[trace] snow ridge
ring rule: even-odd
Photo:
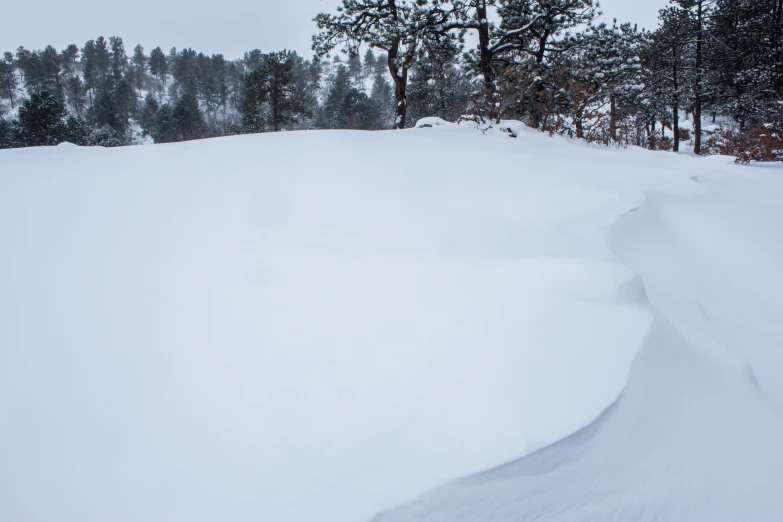
[[[467,522],[472,520],[581,522],[585,520],[618,521],[681,521],[705,522],[747,520],[775,522],[783,510],[780,493],[783,452],[768,450],[775,447],[775,440],[783,440],[783,416],[774,391],[761,387],[750,362],[737,352],[715,342],[690,326],[691,334],[686,338],[666,315],[672,312],[676,321],[682,322],[682,314],[671,308],[671,303],[661,299],[660,309],[646,299],[643,277],[635,271],[634,286],[643,290],[635,294],[655,318],[634,361],[628,383],[616,401],[589,425],[564,439],[514,462],[451,482],[409,504],[380,514],[373,522]],[[647,193],[644,202],[620,214],[610,229],[609,244],[618,259],[631,269],[645,256],[632,244],[642,243],[662,225],[657,204],[666,197],[659,193]]]

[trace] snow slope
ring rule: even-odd
[[[783,329],[780,325],[783,249],[777,237],[783,220],[783,168],[738,168],[725,158],[693,158],[639,150],[613,151],[515,128],[519,138],[449,125],[399,132],[302,132],[108,150],[69,146],[0,152],[0,521],[356,521],[569,520],[777,521],[783,511]]]

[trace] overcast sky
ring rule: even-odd
[[[189,47],[207,54],[222,53],[228,58],[240,57],[245,50],[257,48],[267,51],[289,48],[310,57],[310,36],[316,31],[312,19],[318,11],[332,11],[340,0],[223,0],[207,2],[185,2],[174,0],[137,0],[127,3],[98,0],[81,0],[77,2],[40,0],[5,2],[2,11],[3,24],[0,33],[0,51],[15,51],[20,44],[29,49],[40,49],[50,44],[60,49],[73,42],[81,47],[86,40],[117,35],[122,37],[129,53],[138,42],[148,51],[158,45],[167,51],[174,45],[179,49]],[[667,4],[669,0],[600,0],[605,19],[635,22],[647,28],[655,27],[658,9]]]

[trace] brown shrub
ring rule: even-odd
[[[655,132],[648,136],[647,141],[647,148],[651,150],[662,151],[670,151],[673,147],[673,143],[671,138],[662,136],[659,132]]]
[[[722,154],[736,157],[736,163],[747,164],[754,162],[760,162],[783,161],[783,126],[770,124],[756,125],[740,133],[734,133],[724,129],[720,129],[711,134],[705,141],[703,148],[704,154]]]
[[[783,127],[777,126],[770,124],[754,126],[739,136],[736,155],[738,163],[747,164],[753,162],[783,161]]]

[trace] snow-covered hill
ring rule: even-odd
[[[302,521],[572,521],[777,522],[783,512],[783,254],[783,167],[735,167],[727,157],[696,158],[641,150],[610,150],[516,128],[519,138],[449,125],[395,132],[310,132],[271,134],[108,150],[69,146],[0,152],[0,520],[32,522]]]

